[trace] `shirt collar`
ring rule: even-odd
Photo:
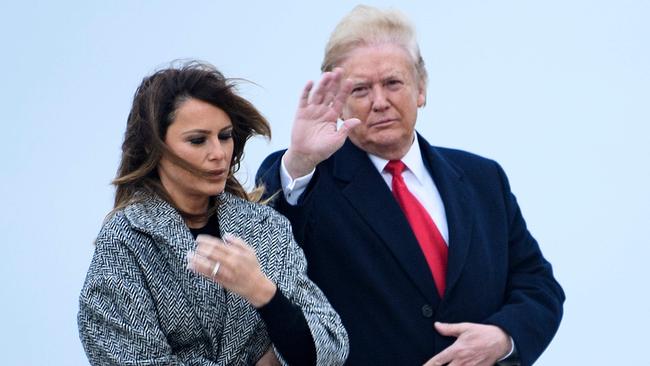
[[[419,182],[422,183],[426,174],[429,174],[423,162],[418,140],[417,136],[414,136],[413,142],[406,154],[401,160],[405,165],[408,170],[412,172]],[[369,158],[377,170],[382,173],[388,161],[388,160],[382,158],[372,154],[368,153]]]

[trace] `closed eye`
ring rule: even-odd
[[[231,129],[227,129],[229,130],[222,131],[219,133],[218,138],[223,141],[226,140],[231,139],[233,136],[233,130]]]
[[[201,145],[205,143],[206,139],[206,137],[204,136],[198,136],[196,137],[189,137],[187,141],[193,145]]]

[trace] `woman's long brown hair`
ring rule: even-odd
[[[164,141],[168,127],[173,123],[176,111],[184,101],[192,98],[206,102],[221,109],[228,115],[232,122],[234,147],[230,169],[224,190],[244,199],[252,199],[234,175],[240,165],[246,141],[254,135],[261,135],[270,138],[271,132],[268,122],[250,102],[236,94],[234,90],[235,84],[233,80],[227,79],[212,65],[191,60],[179,67],[172,67],[160,70],[145,78],[135,92],[132,107],[128,117],[126,130],[122,147],[122,155],[117,175],[113,182],[116,187],[116,192],[113,212],[137,200],[139,192],[156,194],[178,209],[161,184],[157,168],[162,157],[166,156],[174,163],[196,175],[206,174],[169,150]],[[186,217],[194,216],[178,210]]]

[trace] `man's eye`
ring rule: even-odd
[[[365,96],[368,92],[368,88],[364,86],[360,86],[352,89],[351,94],[355,96]]]
[[[402,84],[401,80],[393,79],[388,81],[387,81],[386,85],[390,88],[397,88],[402,85]]]
[[[196,145],[200,145],[204,143],[205,143],[206,139],[205,137],[193,137],[195,138],[191,138],[188,140],[191,144]]]

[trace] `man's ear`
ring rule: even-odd
[[[424,81],[419,81],[418,83],[418,87],[417,106],[418,108],[422,107],[426,105],[426,86]]]

